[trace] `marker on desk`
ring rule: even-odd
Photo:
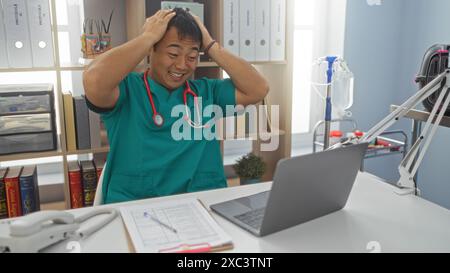
[[[170,226],[162,222],[158,219],[150,214],[146,212],[144,212],[144,217],[148,217],[162,226],[163,226],[168,229],[175,233],[177,233],[177,230]]]

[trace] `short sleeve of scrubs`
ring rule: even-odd
[[[124,104],[128,101],[129,91],[129,86],[132,81],[140,80],[140,76],[139,73],[137,73],[133,72],[129,74],[120,82],[119,87],[119,97],[114,107],[109,109],[105,108],[101,108],[94,105],[90,102],[86,100],[88,107],[91,111],[101,114],[102,118],[107,119],[111,117],[116,115],[120,111]]]

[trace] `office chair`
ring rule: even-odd
[[[106,168],[107,163],[106,161],[102,171],[99,179],[98,182],[95,195],[94,200],[93,206],[99,206],[103,204],[102,183],[103,184],[104,173]]]

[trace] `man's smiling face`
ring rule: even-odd
[[[192,38],[186,37],[181,40],[178,31],[175,27],[171,27],[167,31],[164,36],[154,47],[151,54],[151,75],[153,79],[171,91],[176,89],[183,85],[185,81],[191,77],[197,66],[200,47],[200,42],[196,42]]]

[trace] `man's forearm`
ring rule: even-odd
[[[85,77],[90,77],[95,79],[97,92],[107,92],[116,88],[126,75],[133,71],[133,70],[149,53],[150,48],[154,45],[147,36],[141,35],[136,38],[118,47],[112,49],[98,56],[87,68],[85,72]]]
[[[265,78],[250,64],[246,61],[232,54],[217,43],[215,43],[208,52],[211,58],[221,67],[225,70],[232,80],[238,90],[248,96],[253,96],[262,99],[265,97],[268,91],[268,84]]]

